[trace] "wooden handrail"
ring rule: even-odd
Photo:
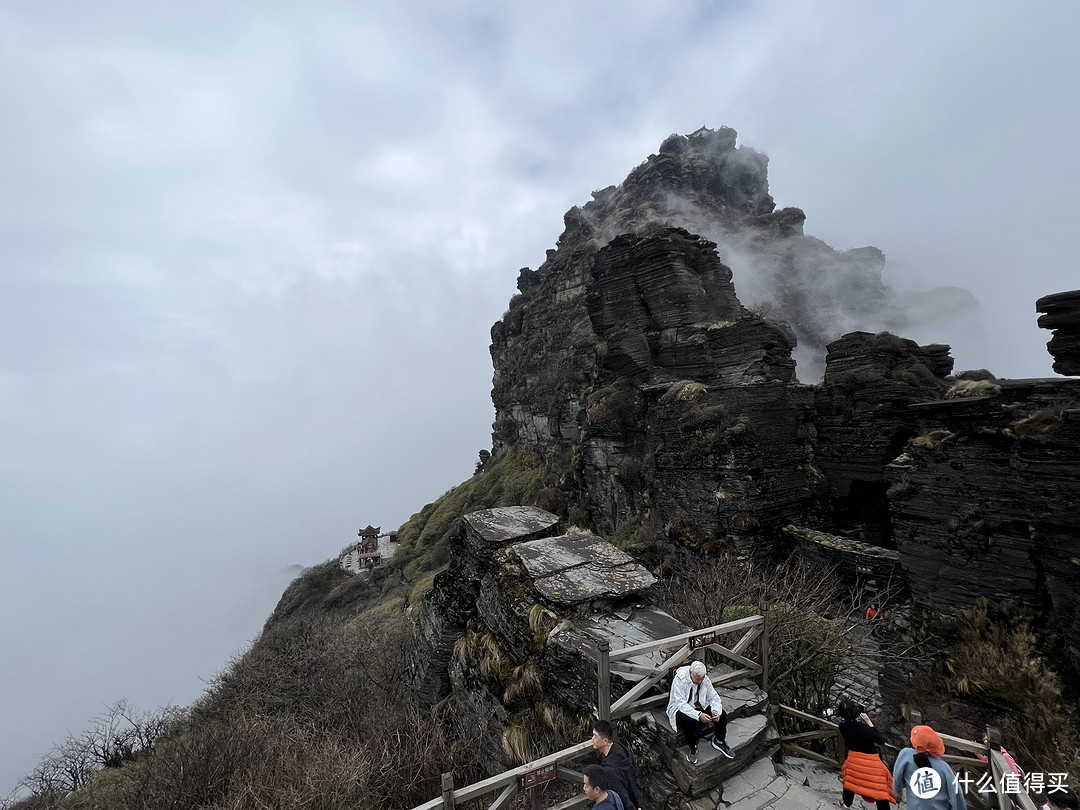
[[[612,651],[608,638],[600,639],[595,647],[598,673],[597,713],[600,719],[609,720],[657,704],[655,697],[642,698],[656,683],[667,675],[671,667],[681,665],[692,653],[690,639],[712,633],[713,641],[702,648],[714,651],[740,668],[712,679],[714,685],[733,680],[749,677],[760,677],[765,688],[768,649],[764,615],[759,614],[739,619]],[[640,679],[615,702],[611,703],[609,678],[612,672]],[[678,645],[679,649],[651,667],[630,663],[618,664],[634,657],[669,649]],[[745,631],[743,637],[730,647],[718,644],[714,638]],[[761,663],[744,655],[754,641],[761,639]]]
[[[744,667],[713,679],[714,684],[761,674],[766,668],[743,654],[756,639],[766,637],[764,615],[756,615],[613,651],[607,638],[597,642],[598,682],[598,717],[605,719],[666,701],[667,697],[658,695],[636,700],[667,673],[670,666],[679,663],[691,654],[689,639],[704,633],[715,633],[719,636],[750,629],[746,635],[730,648],[714,643],[706,646]],[[504,808],[514,796],[517,781],[527,772],[553,764],[558,765],[593,750],[591,739],[462,788],[453,788],[451,775],[444,774],[443,796],[416,807],[412,810],[440,810],[453,807],[499,789],[503,792],[495,801],[493,808]],[[612,705],[610,698],[610,683],[611,663],[677,646],[681,648],[651,669],[630,663],[614,669],[643,679]],[[581,796],[563,802],[559,808],[578,807],[586,800]],[[578,773],[568,768],[559,768],[558,778],[567,778]]]
[[[692,636],[714,631],[719,634],[734,632],[764,623],[764,618],[760,614],[696,630],[692,630],[665,638],[628,647],[613,651],[609,655],[610,661],[616,661],[642,654],[676,646],[688,642]]]
[[[1004,778],[1013,772],[1001,753],[988,745],[946,734],[938,733],[945,745],[965,751],[988,756],[988,761],[962,755],[946,754],[941,758],[949,764],[990,771],[995,785],[1002,785]],[[823,730],[780,736],[782,746],[805,757],[826,763],[840,765],[836,760],[805,748],[797,743],[834,736],[840,737],[838,724],[783,704],[778,704],[779,713],[821,726]],[[1025,788],[1018,792],[1005,794],[989,794],[998,799],[1000,808],[1012,806],[1009,798],[1005,799],[1006,804],[999,803],[1002,796],[1013,797],[1023,810],[1039,810]],[[883,747],[891,753],[899,753],[900,748],[887,742]],[[979,798],[984,802],[988,800]]]
[[[497,775],[461,788],[451,790],[453,802],[459,804],[479,797],[494,790],[505,788],[515,782],[526,772],[552,764],[558,764],[588,753],[593,748],[591,739],[545,756]],[[443,796],[417,806],[412,810],[441,810],[444,806]]]

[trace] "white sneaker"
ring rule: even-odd
[[[686,755],[687,761],[692,764],[696,764],[698,760],[696,750],[691,748]]]

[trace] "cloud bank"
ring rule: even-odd
[[[1078,286],[1068,236],[1075,216],[1078,54],[1072,43],[1080,8],[1066,1],[1028,6],[980,2],[879,4],[787,2],[551,3],[525,9],[487,2],[408,2],[382,9],[347,3],[150,6],[118,0],[78,6],[46,1],[0,6],[0,472],[2,648],[0,790],[15,783],[52,744],[123,696],[142,708],[194,699],[208,677],[255,634],[282,589],[280,570],[332,557],[362,524],[393,526],[470,474],[478,450],[490,442],[488,330],[506,307],[520,266],[538,266],[561,230],[562,212],[622,178],[670,133],[727,125],[770,159],[771,192],[779,205],[803,208],[807,232],[842,250],[872,244],[885,251],[887,283],[905,292],[948,285],[973,291],[985,314],[986,338],[969,339],[974,323],[918,340],[954,343],[958,368],[989,367],[1001,376],[1049,376],[1051,363],[1033,310],[1036,297]]]

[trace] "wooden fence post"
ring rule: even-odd
[[[769,671],[769,656],[768,615],[770,605],[768,600],[762,599],[759,605],[759,609],[763,619],[762,632],[760,638],[760,661],[762,669],[761,676],[761,688],[763,692],[768,693],[769,683],[768,679]]]
[[[598,699],[597,703],[598,719],[603,720],[610,720],[610,664],[609,660],[610,644],[609,639],[602,639],[597,642],[598,658]]]
[[[452,773],[442,773],[442,798],[444,810],[454,810],[455,806],[455,801],[453,793],[454,787],[454,782]]]
[[[1001,733],[998,727],[988,725],[985,730],[988,743],[987,758],[987,772],[990,776],[996,792],[990,801],[1000,810],[1010,810],[1012,803],[1007,794],[1004,793],[1004,774],[999,772],[994,758],[990,751],[1001,751]]]

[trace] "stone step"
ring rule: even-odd
[[[841,790],[838,772],[802,759],[794,768],[788,767],[789,757],[784,765],[778,766],[770,759],[762,758],[752,763],[743,771],[724,782],[720,798],[728,810],[828,810],[835,807]],[[687,803],[689,810],[699,810],[691,803]]]
[[[699,740],[696,763],[692,764],[686,758],[688,750],[680,734],[671,731],[666,714],[659,710],[653,710],[633,719],[640,732],[651,736],[650,745],[673,778],[681,791],[691,796],[699,795],[717,787],[727,778],[739,772],[768,749],[774,749],[778,742],[777,734],[768,724],[766,715],[761,713],[730,718],[727,727],[727,742],[735,754],[735,759],[729,759],[713,748],[709,739]]]

